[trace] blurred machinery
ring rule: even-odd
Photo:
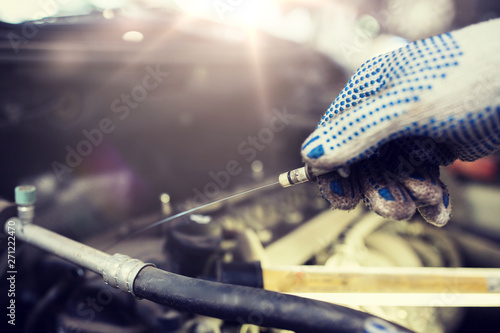
[[[12,190],[19,184],[34,184],[38,190],[35,224],[101,250],[139,229],[175,213],[269,182],[279,173],[301,165],[298,148],[355,67],[372,55],[412,40],[497,16],[499,8],[495,1],[386,1],[277,1],[263,13],[254,8],[253,14],[263,19],[250,28],[235,24],[249,5],[228,0],[225,14],[214,22],[197,12],[206,7],[187,4],[149,10],[118,9],[91,7],[84,16],[67,9],[64,17],[13,24],[0,22],[0,154],[3,158],[0,168],[0,219],[2,224],[17,214]],[[500,267],[500,227],[494,225],[495,205],[476,198],[498,199],[499,178],[490,172],[488,179],[449,178],[456,208],[453,222],[441,231],[417,219],[407,222],[388,221],[368,213],[360,207],[351,212],[330,212],[313,183],[286,189],[270,187],[207,208],[118,243],[109,253],[120,253],[149,262],[166,271],[203,280],[263,287],[266,269],[283,265],[325,267],[332,270],[359,267]],[[218,319],[140,299],[107,286],[96,275],[18,240],[16,248],[17,279],[16,283],[17,327],[7,326],[11,332],[286,332],[261,326],[265,309],[249,318]],[[498,332],[498,307],[467,308],[456,306],[460,299],[454,288],[424,301],[391,302],[390,297],[356,299],[349,295],[341,303],[391,321],[418,332]],[[7,307],[7,235],[1,237],[2,308]],[[275,289],[300,293],[300,273]],[[264,276],[254,274],[257,267],[264,268]],[[305,321],[300,331],[310,331]],[[268,23],[279,17],[279,24]]]

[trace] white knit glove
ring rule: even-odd
[[[350,177],[344,178],[334,172],[319,177],[320,190],[333,209],[353,209],[362,198],[369,208],[384,217],[401,220],[410,218],[417,208],[427,221],[439,226],[444,225],[450,218],[451,207],[446,187],[439,179],[439,165],[448,165],[456,159],[471,161],[491,153],[500,147],[500,20],[497,19],[409,44],[398,50],[370,59],[358,69],[324,115],[315,131],[306,139],[302,147],[302,158],[317,173],[350,167]]]

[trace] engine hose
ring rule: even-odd
[[[170,307],[179,310],[241,323],[246,323],[261,326],[292,330],[296,332],[337,332],[341,333],[412,332],[408,329],[363,312],[333,304],[279,293],[256,288],[232,285],[186,277],[147,266],[140,271],[134,282],[134,293],[138,296]]]

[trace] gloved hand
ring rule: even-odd
[[[448,192],[445,186],[439,179],[439,165],[447,165],[458,159],[472,161],[495,151],[500,145],[500,20],[497,19],[409,44],[395,51],[371,59],[360,67],[325,113],[316,129],[305,141],[302,147],[302,157],[316,174],[339,169],[343,175],[350,167],[350,176],[342,177],[335,171],[319,177],[320,190],[333,209],[353,209],[362,198],[366,205],[378,214],[388,218],[400,220],[410,218],[416,210],[429,222],[441,227],[449,220],[451,209]]]

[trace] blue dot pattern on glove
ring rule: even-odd
[[[397,123],[398,119],[410,112],[418,105],[421,95],[433,90],[435,83],[443,84],[451,70],[460,65],[460,59],[465,55],[450,33],[411,43],[390,53],[373,58],[361,66],[332,104],[322,118],[315,132],[307,139],[302,148],[304,158],[308,164],[319,169],[328,169],[353,163],[370,156],[385,143],[404,137],[420,136],[443,140],[438,142],[445,143],[443,148],[448,150],[443,158],[438,154],[434,156],[433,164],[448,164],[456,158],[471,161],[497,150],[500,142],[500,107],[489,107],[483,110],[473,110],[465,116],[431,117],[405,124],[395,130],[389,123]],[[334,166],[326,157],[339,153],[344,147],[365,138],[370,141],[356,155],[337,162]],[[389,131],[386,136],[379,136],[378,140],[372,140],[377,131]]]
[[[372,103],[377,100],[373,97],[384,88],[394,88],[386,97],[391,97],[388,105],[407,103],[418,101],[419,91],[432,89],[432,80],[446,78],[446,70],[450,67],[459,65],[458,59],[464,55],[450,33],[409,44],[388,54],[378,56],[368,61],[361,66],[329,108],[319,123],[318,127],[326,125],[328,120],[332,118],[334,114],[338,114],[367,100],[366,106],[370,106],[370,98]],[[401,93],[410,92],[410,96],[403,99],[397,97]],[[398,90],[397,86],[405,86]],[[384,103],[381,108],[388,107]],[[360,105],[359,109],[364,108]]]
[[[450,117],[448,125],[451,145],[456,156],[462,160],[467,161],[472,161],[485,156],[497,150],[500,145],[500,106],[493,107],[489,106],[483,110],[474,112],[469,112],[466,117],[457,119]],[[447,129],[441,130],[446,134]]]

